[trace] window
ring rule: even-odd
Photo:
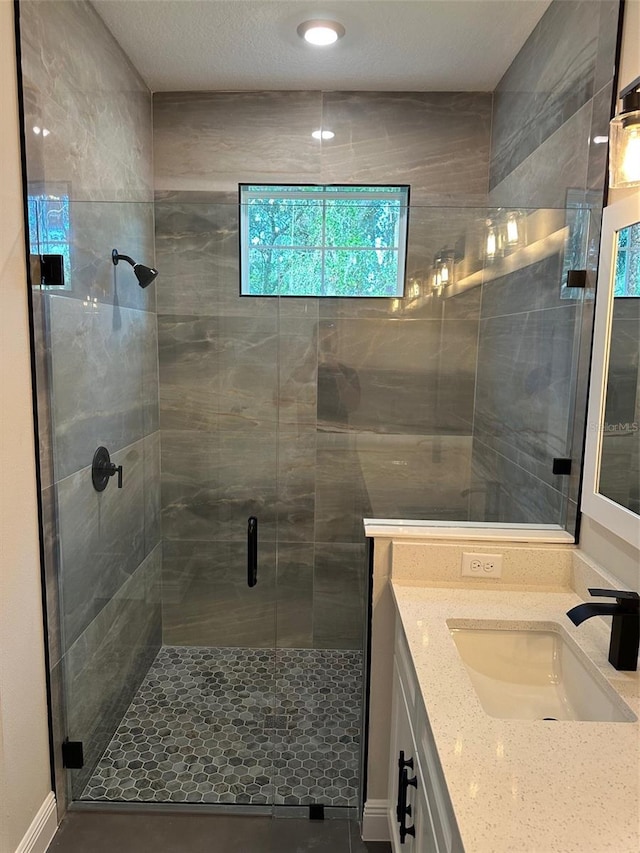
[[[70,235],[70,206],[68,194],[62,193],[54,195],[36,191],[30,188],[28,195],[28,212],[30,247],[31,254],[38,255],[50,254],[61,255],[63,259],[64,281],[71,282]]]
[[[617,250],[615,258],[615,274],[614,297],[640,297],[640,222],[619,230],[617,234]]]
[[[241,184],[240,192],[241,295],[264,296],[398,297],[403,295],[409,190],[408,186],[353,186],[249,185]]]

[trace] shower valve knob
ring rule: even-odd
[[[92,480],[94,488],[98,491],[103,491],[108,484],[110,478],[117,475],[117,485],[120,490],[123,486],[123,469],[122,465],[117,466],[111,460],[109,452],[105,447],[101,446],[96,451],[93,458],[92,469]]]
[[[117,486],[120,490],[123,486],[123,469],[122,465],[116,466],[115,463],[111,463],[109,474],[111,476],[117,474]]]

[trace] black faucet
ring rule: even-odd
[[[640,596],[637,592],[606,589],[590,589],[589,593],[594,596],[609,597],[617,599],[615,604],[595,603],[583,603],[568,611],[567,615],[576,626],[590,617],[612,615],[613,618],[608,660],[619,671],[636,671],[638,666],[638,653],[640,645]]]

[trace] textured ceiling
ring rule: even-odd
[[[93,0],[93,4],[152,91],[295,89],[406,91],[492,91],[548,6],[551,0],[326,0],[172,0]],[[296,33],[297,24],[312,18],[331,18],[345,25],[346,35],[335,46],[323,49],[307,45]]]

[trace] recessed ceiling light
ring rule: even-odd
[[[328,130],[322,130],[318,129],[313,131],[311,135],[314,139],[321,140],[327,140],[331,139],[335,137],[335,132]]]
[[[39,135],[41,132],[41,128],[38,126],[34,126],[33,128],[33,132],[37,135]]]
[[[327,46],[334,43],[345,34],[345,28],[337,22],[326,20],[312,20],[301,23],[298,27],[297,31],[299,35],[311,44],[318,46]]]
[[[594,136],[593,141],[596,144],[604,144],[608,142],[608,136]]]

